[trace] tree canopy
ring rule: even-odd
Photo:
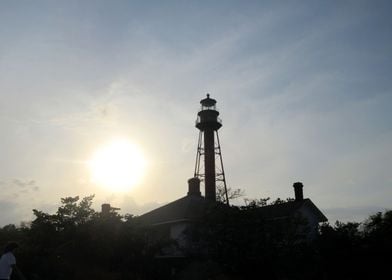
[[[11,240],[19,242],[21,246],[16,253],[18,265],[29,279],[43,280],[64,279],[107,279],[111,280],[130,279],[318,279],[373,279],[387,272],[391,258],[390,254],[392,247],[392,211],[375,213],[363,222],[338,222],[333,225],[325,223],[320,226],[317,238],[311,241],[307,240],[298,228],[303,229],[303,221],[297,219],[281,222],[266,221],[258,215],[257,209],[269,204],[284,203],[280,198],[268,204],[269,198],[249,201],[245,207],[228,206],[221,204],[210,209],[185,231],[189,246],[184,250],[185,258],[177,260],[161,258],[165,247],[173,242],[160,235],[156,228],[140,224],[138,217],[129,214],[122,216],[113,209],[106,213],[97,212],[91,208],[94,196],[88,196],[81,199],[77,197],[61,198],[61,204],[55,213],[48,213],[34,209],[35,219],[30,223],[25,223],[18,226],[8,225],[0,229],[0,245],[4,245]]]

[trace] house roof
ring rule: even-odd
[[[169,224],[179,222],[194,220],[200,217],[204,214],[206,209],[214,203],[199,195],[188,195],[179,199],[139,216],[140,221],[146,224],[153,225]],[[306,208],[315,215],[319,222],[324,222],[328,220],[324,215],[313,203],[310,199],[304,199],[299,201],[291,201],[279,204],[265,206],[254,209],[265,219],[277,219],[291,216],[302,208]]]
[[[199,195],[188,195],[170,203],[139,216],[139,219],[144,223],[152,225],[156,225],[168,223],[182,222],[183,221],[193,220],[203,215],[205,209],[207,205],[212,203],[203,197]]]
[[[297,201],[291,201],[279,204],[270,205],[258,208],[257,210],[263,218],[268,219],[272,219],[289,217],[304,207],[308,208],[317,218],[321,222],[326,222],[327,218],[325,216],[313,203],[310,199],[304,199]]]

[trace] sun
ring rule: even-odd
[[[141,149],[136,145],[127,140],[115,140],[97,150],[94,154],[89,162],[89,167],[91,175],[91,181],[96,184],[115,192],[127,192],[140,182],[144,175],[146,167],[146,159]]]

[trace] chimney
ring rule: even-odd
[[[101,215],[104,216],[114,215],[118,214],[115,212],[122,209],[119,208],[116,208],[111,206],[109,203],[106,203],[101,205]]]
[[[303,184],[300,182],[295,182],[293,185],[295,193],[295,201],[302,201],[304,199],[303,196]]]
[[[200,179],[196,177],[195,177],[188,179],[188,184],[189,188],[188,191],[188,195],[192,195],[201,196],[200,187]]]
[[[104,204],[102,204],[101,207],[101,213],[104,215],[109,215],[111,209],[111,205],[106,203]]]

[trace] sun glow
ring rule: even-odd
[[[134,144],[126,140],[117,140],[97,150],[89,162],[89,166],[91,174],[91,181],[96,184],[116,192],[124,192],[129,190],[140,182],[145,172],[146,166],[146,160],[140,148]]]

